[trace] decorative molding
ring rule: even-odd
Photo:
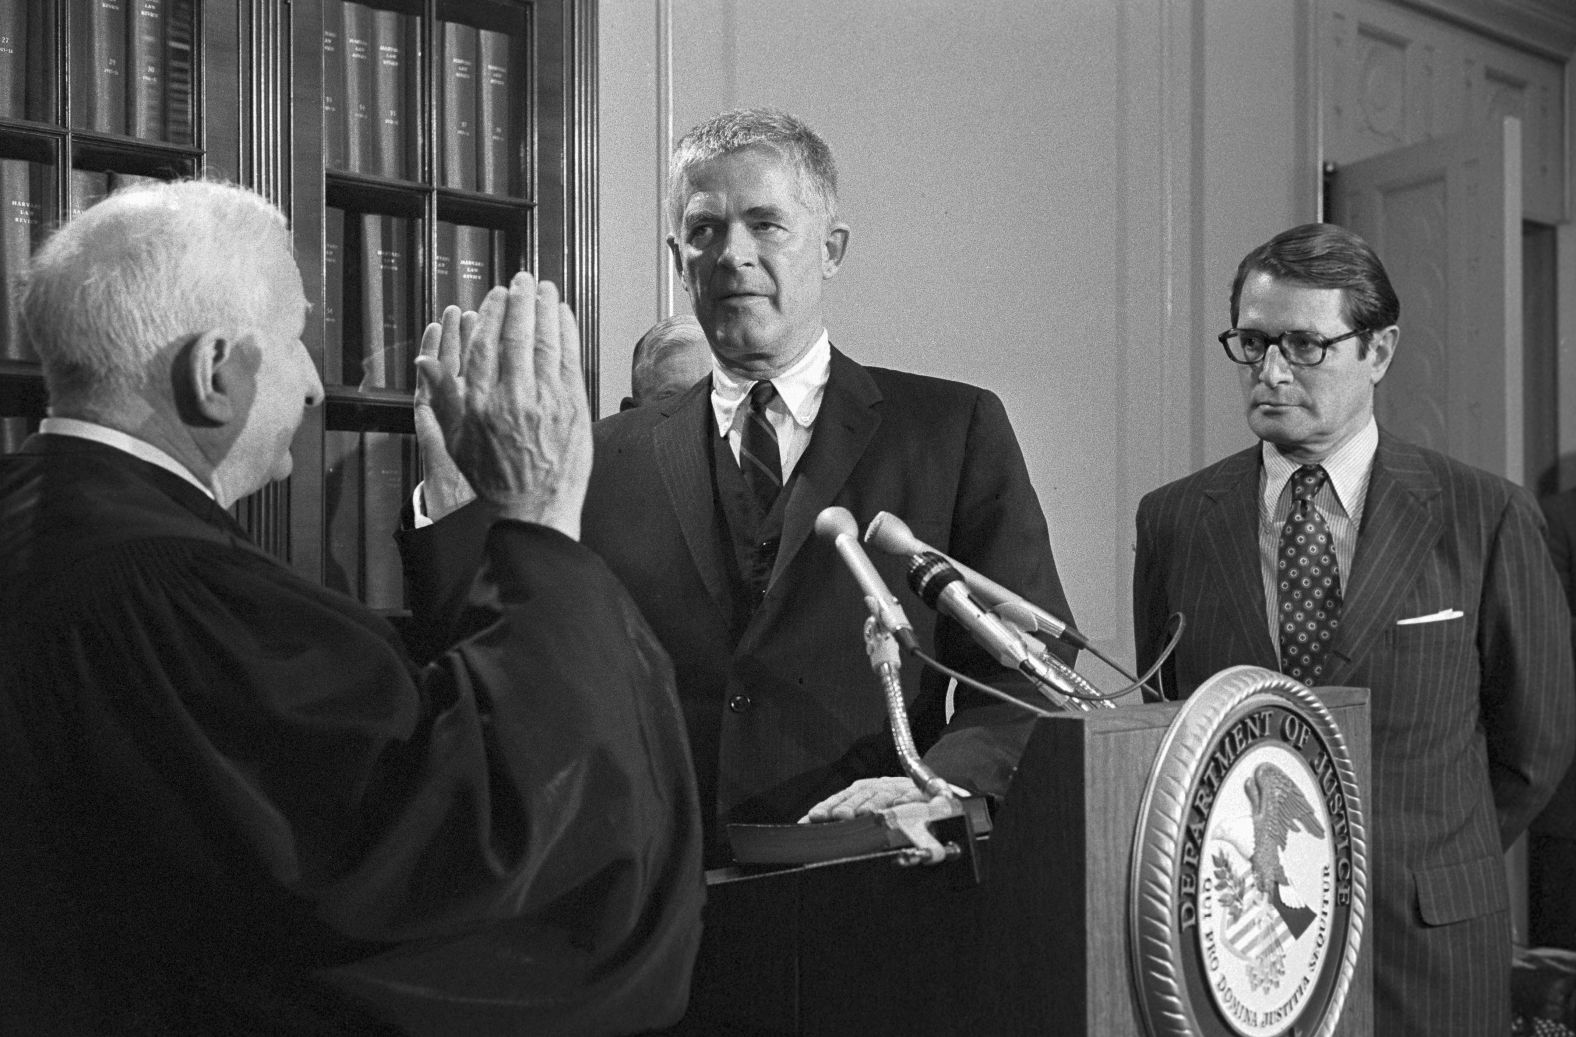
[[[583,373],[593,417],[597,416],[600,380],[599,337],[599,250],[598,55],[597,0],[572,0],[566,12],[567,104],[570,123],[566,145],[565,226],[570,236],[566,250],[566,290],[580,330]]]
[[[1392,0],[1399,6],[1410,7],[1458,24],[1478,33],[1530,52],[1564,62],[1576,54],[1576,7],[1567,0]]]

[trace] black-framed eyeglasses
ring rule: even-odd
[[[1263,362],[1271,346],[1278,346],[1286,362],[1293,366],[1315,367],[1322,362],[1331,346],[1347,339],[1366,334],[1369,329],[1362,328],[1331,338],[1325,338],[1309,331],[1289,330],[1277,335],[1270,335],[1261,331],[1233,328],[1217,336],[1231,361],[1244,365],[1256,365]]]

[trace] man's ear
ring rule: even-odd
[[[827,232],[823,245],[823,279],[829,279],[837,273],[845,257],[850,235],[850,227],[846,224],[840,222],[831,225]]]
[[[1369,343],[1369,348],[1372,354],[1371,361],[1371,383],[1376,385],[1382,380],[1394,358],[1399,339],[1399,326],[1391,325],[1372,334]]]
[[[670,234],[666,240],[667,245],[673,260],[675,270],[681,285],[687,287],[681,252],[676,235]]]
[[[196,426],[221,427],[244,417],[250,407],[257,365],[255,351],[240,348],[246,336],[237,329],[213,329],[193,337],[177,351],[171,374],[177,407],[183,421]]]

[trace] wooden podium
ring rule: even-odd
[[[1131,973],[1128,901],[1135,829],[1146,784],[1177,704],[1161,703],[1055,716],[1038,723],[990,837],[979,842],[980,882],[965,859],[933,868],[898,868],[891,854],[778,870],[722,869],[709,873],[704,937],[688,1014],[673,1034],[806,1035],[955,1034],[982,1037],[1011,1034],[1140,1035],[1144,1030]],[[1371,774],[1367,690],[1331,688],[1317,691],[1344,736],[1363,793]],[[1363,1035],[1372,1031],[1370,934],[1366,934],[1336,1035]]]

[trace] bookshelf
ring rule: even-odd
[[[8,284],[26,253],[57,223],[130,178],[214,175],[247,185],[278,203],[291,218],[296,254],[312,309],[304,339],[324,378],[327,403],[309,415],[294,445],[295,475],[236,504],[237,517],[259,543],[308,578],[357,594],[375,608],[398,614],[402,607],[398,562],[389,533],[417,478],[411,404],[412,364],[422,329],[450,300],[473,306],[489,286],[522,266],[558,283],[580,319],[588,387],[595,400],[595,0],[34,0],[0,3],[0,203],[5,205],[0,269]],[[0,336],[0,453],[15,449],[43,414],[44,394],[37,362],[21,353],[6,299]]]

